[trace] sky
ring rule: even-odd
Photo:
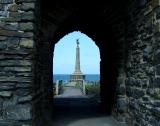
[[[77,43],[76,45],[76,40],[79,39],[80,55],[80,65],[82,73],[87,74],[99,74],[100,72],[100,54],[98,46],[97,46],[93,40],[86,35],[80,32],[80,31],[76,31],[66,35],[61,39],[59,40],[55,46],[53,57],[53,73],[56,74],[71,74],[74,72],[75,68],[76,51]]]

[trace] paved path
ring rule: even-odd
[[[52,121],[53,121],[51,126],[121,126],[121,124],[119,124],[110,116],[105,115],[101,109],[100,104],[97,100],[92,97],[87,96],[83,96],[80,90],[81,89],[77,89],[74,87],[67,87],[61,95],[55,97],[54,100],[54,116]]]
[[[64,87],[63,90],[65,91],[61,92],[63,93],[55,97],[72,97],[77,96],[75,97],[79,96],[83,96],[82,91],[79,89],[75,87],[69,86],[71,87]]]

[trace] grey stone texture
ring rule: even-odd
[[[155,66],[159,64],[159,54],[158,50],[159,46],[157,47],[157,43],[155,43],[156,38],[155,34],[157,34],[158,30],[154,30],[153,27],[150,28],[150,23],[149,21],[150,15],[146,15],[148,20],[147,22],[144,16],[142,15],[148,13],[147,9],[145,10],[139,10],[139,12],[135,18],[138,17],[136,22],[135,20],[133,24],[130,24],[131,27],[135,27],[134,32],[130,29],[128,29],[128,33],[126,34],[129,36],[133,34],[134,38],[130,37],[126,38],[131,42],[128,45],[130,49],[128,51],[130,55],[127,57],[129,57],[128,61],[130,65],[127,69],[126,90],[127,100],[129,100],[129,102],[128,107],[129,105],[128,111],[129,115],[133,122],[129,125],[136,125],[140,126],[147,125],[153,125],[151,126],[159,125],[158,119],[156,115],[150,110],[154,108],[158,110],[159,106],[159,102],[155,102],[155,93],[157,89],[158,91],[160,87],[159,84],[159,78],[155,76],[155,72],[158,76],[158,65],[157,67]],[[128,18],[129,20],[131,16],[135,15],[133,10]],[[145,4],[146,8],[148,6],[153,7],[150,2],[149,4]],[[152,11],[152,13],[156,14],[155,13],[160,10],[159,9]],[[129,58],[132,57],[132,59]],[[134,6],[134,1],[133,4]],[[151,25],[153,26],[154,24]],[[155,50],[156,47],[157,49]]]
[[[11,91],[0,91],[0,97],[8,98],[11,97],[12,93]]]
[[[33,39],[29,39],[23,38],[20,40],[20,47],[29,48],[33,48],[34,44],[33,46],[34,43],[34,40]]]
[[[66,3],[52,4],[50,9],[45,3],[46,9],[39,7],[43,7],[38,0],[0,0],[0,126],[32,126],[30,125],[41,126],[45,122],[43,117],[50,117],[49,113],[52,113],[52,96],[53,92],[52,87],[52,62],[54,46],[58,39],[73,30],[82,29],[95,40],[100,40],[96,43],[100,50],[101,58],[101,81],[102,99],[107,103],[105,107],[112,108],[112,113],[117,121],[126,122],[128,126],[159,126],[160,108],[160,34],[160,4],[159,0],[133,0],[122,2],[123,5],[116,5],[116,4],[100,6],[97,4],[96,9],[94,8],[85,10],[78,4],[75,6]],[[66,19],[71,21],[72,25],[67,25],[71,22],[65,22]],[[111,101],[112,107],[108,105]],[[106,74],[108,70],[110,72]],[[48,123],[46,126],[50,126]]]
[[[33,63],[33,54],[30,53],[33,52],[33,42],[34,44],[33,37],[34,36],[33,29],[33,16],[34,14],[33,9],[29,11],[26,7],[22,10],[20,4],[16,4],[17,0],[13,1],[14,0],[0,0],[0,126],[31,126],[32,120],[32,107],[31,103],[32,99],[31,90],[33,80],[32,75],[33,77],[33,69],[32,71]],[[30,4],[27,4],[27,8],[28,7],[33,4],[34,5],[34,3]],[[26,22],[26,20],[30,20],[30,22]],[[21,21],[25,19],[25,22]],[[35,8],[35,6],[30,8]],[[23,2],[23,6],[25,5]]]
[[[33,23],[29,22],[27,23],[21,23],[19,24],[20,30],[25,31],[29,31],[33,30]]]
[[[35,3],[22,3],[21,8],[20,6],[21,10],[25,11],[34,10],[35,8]]]
[[[14,12],[18,12],[19,8],[19,5],[15,4],[11,4],[8,8],[8,11]]]
[[[9,4],[13,3],[13,0],[0,0],[0,3],[3,4]]]
[[[18,105],[16,106],[9,106],[4,109],[6,109],[4,113],[4,117],[9,120],[27,120],[31,119],[31,108],[30,110],[31,106],[27,105]]]
[[[32,11],[27,11],[22,13],[21,14],[21,18],[22,20],[26,20],[30,21],[34,20],[34,12]]]

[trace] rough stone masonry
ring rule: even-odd
[[[0,126],[40,126],[44,124],[50,126],[45,119],[51,117],[48,113],[53,111],[49,108],[53,107],[50,101],[51,95],[49,94],[53,94],[52,87],[50,83],[52,80],[52,54],[54,50],[55,41],[61,38],[66,34],[74,30],[81,29],[95,40],[99,40],[96,43],[100,49],[101,59],[101,92],[102,102],[112,100],[113,94],[115,94],[114,99],[113,106],[108,107],[111,111],[113,116],[119,121],[125,123],[129,126],[160,126],[160,42],[160,0],[120,0],[120,2],[114,1],[107,4],[102,4],[98,0],[95,7],[94,4],[90,5],[90,9],[85,8],[86,3],[77,1],[76,3],[67,1],[56,1],[52,4],[47,0],[0,0]],[[103,83],[112,82],[114,83],[108,83],[107,89]],[[106,74],[108,70],[110,74]],[[106,92],[110,92],[110,94],[106,94]]]
[[[21,125],[30,124],[33,117],[31,112],[33,112],[31,103],[32,97],[32,90],[33,64],[33,57],[34,41],[33,37],[34,35],[33,30],[34,32],[34,22],[33,24],[34,17],[34,13],[35,5],[34,1],[26,1],[0,0],[0,125],[7,126],[16,126]]]

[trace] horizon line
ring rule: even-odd
[[[71,75],[71,73],[56,73],[52,75],[59,74],[67,74]],[[100,73],[87,73],[83,75],[90,74],[99,74],[100,76]]]

